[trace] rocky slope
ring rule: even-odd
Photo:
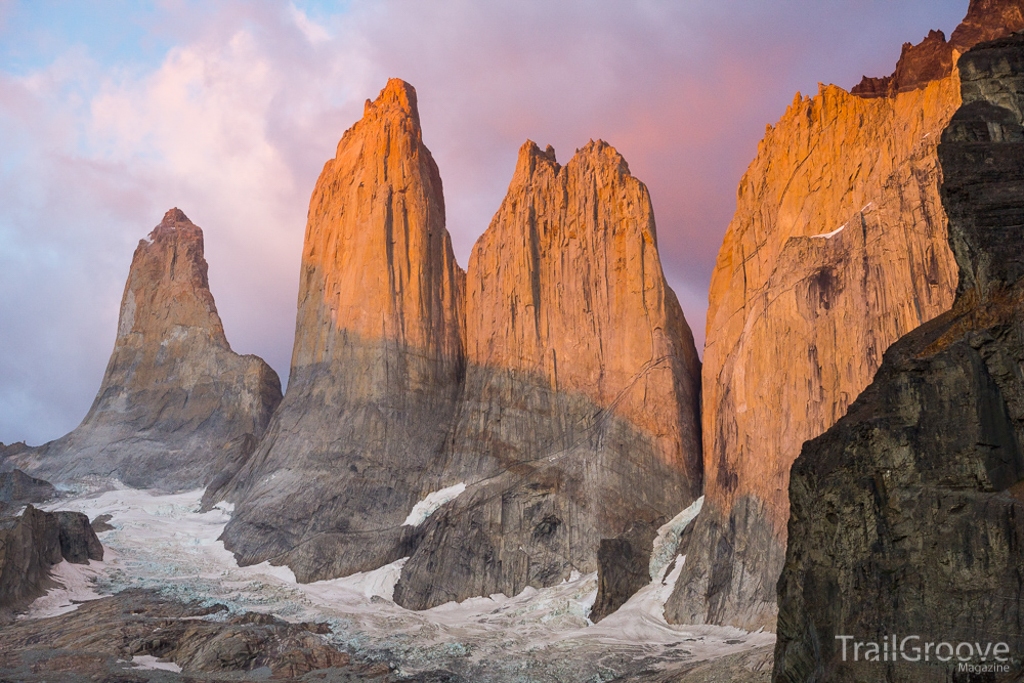
[[[417,501],[439,487],[445,445],[464,374],[463,309],[465,276],[455,261],[446,227],[439,171],[422,140],[414,88],[394,78],[340,141],[335,158],[326,163],[312,195],[303,252],[295,342],[288,392],[251,464],[220,494],[238,501],[235,517],[225,532],[225,543],[245,564],[271,559],[292,566],[300,580],[309,581],[374,569],[409,554],[414,528],[401,525]]]
[[[468,481],[468,490],[429,518],[423,526],[424,539],[405,566],[394,597],[402,605],[420,608],[489,593],[517,594],[527,586],[550,585],[576,572],[595,571],[602,539],[614,539],[636,525],[656,528],[691,503],[700,493],[698,402],[699,362],[679,304],[664,278],[657,250],[654,217],[648,192],[615,149],[600,140],[582,147],[565,166],[558,165],[552,148],[541,151],[532,141],[523,145],[506,198],[473,250],[467,276],[467,372],[464,394],[446,465],[447,481]],[[646,571],[646,559],[640,560],[638,571]]]
[[[604,143],[590,143],[564,167],[531,142],[523,146],[507,198],[474,250],[467,276],[456,266],[445,227],[440,177],[421,136],[414,89],[393,79],[339,143],[337,156],[326,165],[312,198],[305,245],[291,384],[266,437],[248,466],[215,494],[238,503],[223,539],[243,564],[268,560],[289,565],[302,582],[345,575],[408,557],[394,599],[416,609],[457,599],[556,583],[574,571],[594,571],[601,539],[619,536],[636,523],[651,524],[669,519],[698,495],[700,487],[698,404],[699,362],[681,310],[662,274],[649,195],[616,151]],[[406,519],[428,494],[444,490],[439,510]]]
[[[237,466],[249,455],[245,447],[262,432],[281,397],[280,382],[275,372],[257,356],[239,356],[230,349],[209,288],[202,230],[177,209],[172,209],[136,249],[122,300],[115,344],[99,391],[87,416],[74,431],[37,449],[20,450],[8,456],[4,463],[56,482],[70,482],[92,475],[115,476],[130,486],[175,489],[194,488],[209,484],[218,474]]]
[[[1020,569],[1024,562],[1024,349],[1024,250],[1021,246],[1024,211],[1024,33],[976,47],[960,59],[963,104],[944,133],[938,151],[945,179],[941,193],[949,218],[950,243],[959,268],[959,286],[953,310],[901,339],[890,348],[872,384],[833,428],[805,446],[792,471],[788,552],[779,587],[779,634],[774,681],[877,681],[949,681],[956,663],[928,662],[844,662],[838,635],[851,635],[860,641],[880,641],[886,635],[919,636],[921,642],[1007,643],[1012,662],[1005,673],[978,674],[977,680],[1018,680],[1024,643],[1024,606]]]
[[[814,98],[797,98],[777,125],[769,129],[739,188],[737,212],[728,230],[712,278],[703,374],[703,420],[706,502],[696,525],[685,568],[665,613],[677,623],[720,623],[750,628],[775,627],[775,587],[785,554],[789,470],[803,443],[835,423],[872,378],[887,347],[900,336],[950,308],[957,270],[947,243],[947,220],[939,199],[938,139],[960,102],[958,77],[952,68],[955,50],[980,37],[1024,27],[1021,0],[975,1],[950,43],[937,31],[918,46],[906,46],[893,77],[866,81],[849,93],[835,86],[823,86]]]

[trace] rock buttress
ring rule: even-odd
[[[789,548],[778,588],[779,610],[774,680],[778,682],[887,680],[894,683],[957,680],[958,660],[909,662],[901,656],[894,662],[843,661],[840,634],[880,643],[883,636],[919,636],[919,643],[1007,643],[1010,661],[1006,672],[977,673],[971,680],[1019,680],[1024,640],[1024,594],[1021,580],[1024,552],[1024,256],[1024,34],[977,46],[959,60],[964,102],[943,135],[938,151],[944,176],[942,196],[949,218],[950,243],[959,267],[960,284],[953,310],[905,336],[889,349],[875,379],[836,425],[806,445],[793,467],[790,488]],[[969,661],[978,665],[983,657],[975,651]]]

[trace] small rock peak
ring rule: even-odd
[[[152,231],[148,236],[150,241],[163,237],[174,235],[178,236],[185,235],[202,240],[202,230],[197,226],[178,208],[174,207],[166,212],[162,220]]]
[[[173,225],[177,223],[192,223],[180,208],[174,207],[166,212],[161,222],[161,225]]]
[[[375,101],[366,100],[364,107],[364,119],[377,111],[382,114],[396,110],[410,117],[418,123],[419,121],[417,99],[415,88],[403,80],[396,78],[390,78]]]
[[[557,174],[561,167],[557,162],[554,148],[550,144],[542,151],[534,141],[527,139],[520,148],[517,161],[516,170],[516,174],[531,174],[536,168],[538,163],[550,165]]]
[[[595,140],[591,139],[584,147],[577,149],[572,161],[587,159],[594,165],[610,165],[616,168],[626,175],[631,175],[627,161],[612,145],[601,139]]]

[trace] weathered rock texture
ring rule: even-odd
[[[0,621],[7,620],[11,612],[25,607],[35,598],[43,594],[52,584],[49,577],[51,567],[63,560],[80,564],[88,564],[89,559],[103,561],[103,548],[84,514],[74,512],[45,512],[28,505],[19,516],[0,518]]]
[[[284,401],[250,465],[216,493],[238,503],[223,538],[241,562],[288,563],[302,582],[373,569],[408,555],[394,599],[417,609],[457,599],[556,583],[574,571],[595,571],[601,539],[618,537],[634,524],[669,519],[693,500],[700,491],[698,402],[699,362],[680,308],[662,274],[649,195],[615,150],[601,142],[588,144],[564,168],[530,142],[523,146],[508,196],[473,253],[468,277],[456,266],[445,227],[440,177],[422,139],[412,86],[393,79],[343,138],[314,190],[306,236],[291,383]],[[417,526],[402,524],[416,503],[428,494],[461,482],[469,488]]]
[[[819,435],[839,419],[872,378],[887,347],[901,336],[952,306],[956,273],[938,190],[941,177],[936,150],[940,134],[960,103],[958,76],[952,70],[952,48],[940,34],[932,34],[919,48],[906,48],[895,77],[898,86],[879,97],[858,97],[834,86],[823,87],[815,98],[798,97],[775,128],[770,128],[739,188],[737,212],[727,232],[712,278],[703,374],[703,422],[706,501],[694,531],[684,570],[665,611],[669,620],[684,623],[721,623],[748,628],[775,627],[775,586],[785,555],[789,470],[804,441]],[[989,32],[1024,28],[1024,24],[988,23],[1020,18],[1021,0],[971,4],[968,28],[954,32],[954,42]]]
[[[224,541],[245,564],[269,559],[290,565],[303,582],[377,568],[410,553],[412,527],[400,526],[416,502],[438,487],[443,449],[456,408],[464,369],[462,329],[465,276],[456,263],[446,229],[441,181],[435,163],[422,141],[414,88],[392,79],[375,102],[367,102],[363,119],[344,133],[335,157],[326,163],[311,198],[302,264],[294,351],[287,395],[249,466],[221,494],[239,502]]]
[[[1006,642],[1013,659],[1008,676],[977,676],[977,680],[1019,680],[1024,640],[1024,591],[1021,580],[1024,553],[1024,276],[1024,33],[977,47],[959,60],[964,103],[944,133],[938,151],[945,179],[941,191],[949,219],[950,242],[961,274],[954,310],[910,333],[890,348],[873,382],[832,429],[805,445],[792,470],[788,552],[779,586],[779,626],[774,680],[781,682],[878,680],[907,682],[955,680],[953,664],[935,661],[885,663],[843,662],[838,635],[852,635],[863,641],[880,641],[883,635],[919,636],[922,642]]]
[[[522,147],[507,197],[472,252],[467,278],[467,372],[464,395],[446,466],[447,481],[469,481],[471,488],[424,523],[424,539],[405,566],[394,599],[414,609],[496,592],[515,594],[528,586],[551,585],[575,571],[598,570],[597,553],[603,539],[617,538],[635,524],[663,523],[694,500],[700,493],[698,402],[699,362],[679,304],[664,278],[657,250],[654,217],[647,188],[630,174],[626,162],[612,147],[601,141],[588,143],[563,168],[549,146],[545,152],[529,141]]]
[[[208,285],[202,230],[177,209],[172,209],[135,251],[122,301],[115,345],[97,396],[84,421],[72,432],[48,444],[10,456],[7,462],[58,483],[92,475],[117,477],[130,486],[181,489],[207,485],[220,472],[249,455],[243,449],[247,435],[261,435],[282,395],[277,374],[257,356],[234,354],[228,343]]]

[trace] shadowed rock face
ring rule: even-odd
[[[266,363],[254,356],[239,356],[230,349],[209,288],[202,232],[179,209],[172,209],[135,251],[122,302],[115,346],[94,404],[79,427],[56,441],[11,455],[4,462],[59,483],[91,476],[114,476],[131,486],[182,489],[208,485],[221,471],[235,467],[248,456],[243,447],[248,439],[261,434],[281,397],[279,377]]]
[[[938,192],[942,176],[936,152],[940,135],[960,103],[959,80],[949,60],[940,62],[945,75],[925,65],[927,55],[952,54],[943,36],[934,33],[920,47],[905,50],[896,74],[914,87],[900,88],[876,98],[858,97],[834,86],[823,87],[815,98],[798,98],[775,127],[769,129],[739,189],[737,211],[725,237],[712,278],[702,388],[706,501],[695,525],[685,566],[665,609],[668,620],[680,623],[718,623],[750,628],[774,628],[777,580],[785,558],[789,471],[804,442],[819,435],[838,420],[873,377],[889,344],[951,307],[955,291],[957,266],[947,240],[947,221]],[[1024,5],[1020,0],[1005,0],[1003,14],[984,3],[973,2],[968,19],[979,26]],[[1005,33],[1013,27],[1002,24],[985,29]]]
[[[223,538],[242,563],[287,563],[302,581],[336,577],[408,557],[394,599],[407,607],[422,608],[457,599],[556,583],[574,571],[594,571],[601,539],[617,537],[634,523],[670,518],[694,499],[700,490],[698,403],[699,362],[680,307],[662,275],[649,196],[618,153],[604,142],[589,143],[564,168],[530,142],[523,146],[508,196],[473,252],[468,277],[455,264],[444,222],[440,178],[422,139],[412,86],[393,79],[342,139],[335,159],[327,163],[313,196],[306,239],[291,385],[266,437],[248,466],[218,493],[238,503]],[[462,482],[467,490],[417,526],[402,524],[416,503],[430,493]]]
[[[953,310],[905,336],[890,348],[873,382],[832,429],[805,445],[792,470],[788,552],[779,586],[779,626],[774,680],[781,682],[880,680],[906,682],[956,680],[948,663],[844,663],[837,635],[852,635],[863,641],[880,641],[883,635],[920,636],[922,642],[1006,642],[1014,661],[1008,674],[978,680],[1018,680],[1024,643],[1024,594],[1020,573],[1024,560],[1024,383],[1024,149],[1024,34],[977,46],[959,60],[964,104],[947,127],[938,150],[944,176],[942,197],[950,219],[950,242],[960,270],[960,284]]]

